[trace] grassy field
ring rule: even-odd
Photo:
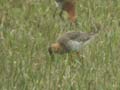
[[[79,26],[71,29],[69,26],[69,22],[67,18],[67,14],[64,13],[65,22],[61,20],[58,14],[59,10],[54,18],[53,15],[55,8],[54,0],[0,0],[0,90],[120,90],[120,0],[77,0],[77,10]],[[87,32],[92,31],[91,27],[93,23],[97,23],[96,22],[101,24],[103,30],[96,39],[82,50],[82,54],[84,55],[83,64],[81,64],[80,60],[76,57],[74,57],[74,61],[72,65],[69,59],[69,55],[61,55],[63,56],[57,55],[55,56],[55,60],[51,60],[51,59],[47,50],[48,46],[55,41],[58,36],[62,33],[73,30],[74,31],[82,31]]]

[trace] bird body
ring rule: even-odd
[[[87,45],[90,41],[94,39],[97,34],[98,33],[93,33],[79,32],[75,31],[77,32],[73,31],[75,32],[67,32],[65,33],[57,39],[56,43],[53,43],[49,48],[50,53],[60,53],[58,54],[68,53],[72,51],[73,52],[79,52],[82,47],[83,49],[83,46]]]
[[[60,16],[62,19],[62,15],[63,11],[66,11],[68,13],[69,19],[71,22],[75,22],[76,21],[76,17],[75,6],[76,0],[56,0],[56,6],[61,8]]]

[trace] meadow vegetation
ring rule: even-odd
[[[78,27],[70,28],[66,13],[63,15],[65,19],[63,22],[58,15],[59,9],[55,17],[52,16],[56,7],[54,1],[55,0],[0,0],[0,90],[120,90],[120,0],[77,0],[77,10],[79,26]],[[61,34],[68,31],[81,31],[88,32],[92,31],[92,25],[95,23],[100,23],[102,31],[95,40],[84,48],[81,53],[84,55],[83,62],[82,64],[79,59],[75,55],[71,66],[70,58],[69,60],[69,55],[56,55],[54,60],[51,59],[48,52],[48,47],[51,43],[55,42],[56,38]]]

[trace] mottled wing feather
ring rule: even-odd
[[[84,44],[85,45],[89,43],[91,41],[93,34],[82,32],[68,32],[62,35],[62,36],[58,38],[57,42],[59,42],[64,48],[67,52],[72,51],[70,50],[76,51],[80,49],[83,45]]]
[[[84,42],[90,39],[91,37],[92,36],[88,33],[82,32],[69,32],[65,34],[64,37],[68,37],[70,40],[74,40],[80,42]]]

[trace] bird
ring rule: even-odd
[[[68,17],[71,23],[77,23],[77,18],[75,6],[76,2],[76,0],[55,0],[56,6],[60,8],[61,10],[59,14],[59,15],[61,18],[62,19],[63,19],[63,15],[62,17],[63,11],[66,11],[68,15]],[[57,7],[54,13],[54,17],[55,16],[57,9]]]
[[[80,50],[91,41],[98,35],[98,31],[94,32],[88,32],[74,31],[68,31],[70,32],[66,32],[59,37],[57,38],[56,42],[52,43],[48,48],[48,53],[49,51],[50,56],[54,56],[56,54],[61,54],[61,55],[66,53],[75,52],[77,55],[80,54]]]

